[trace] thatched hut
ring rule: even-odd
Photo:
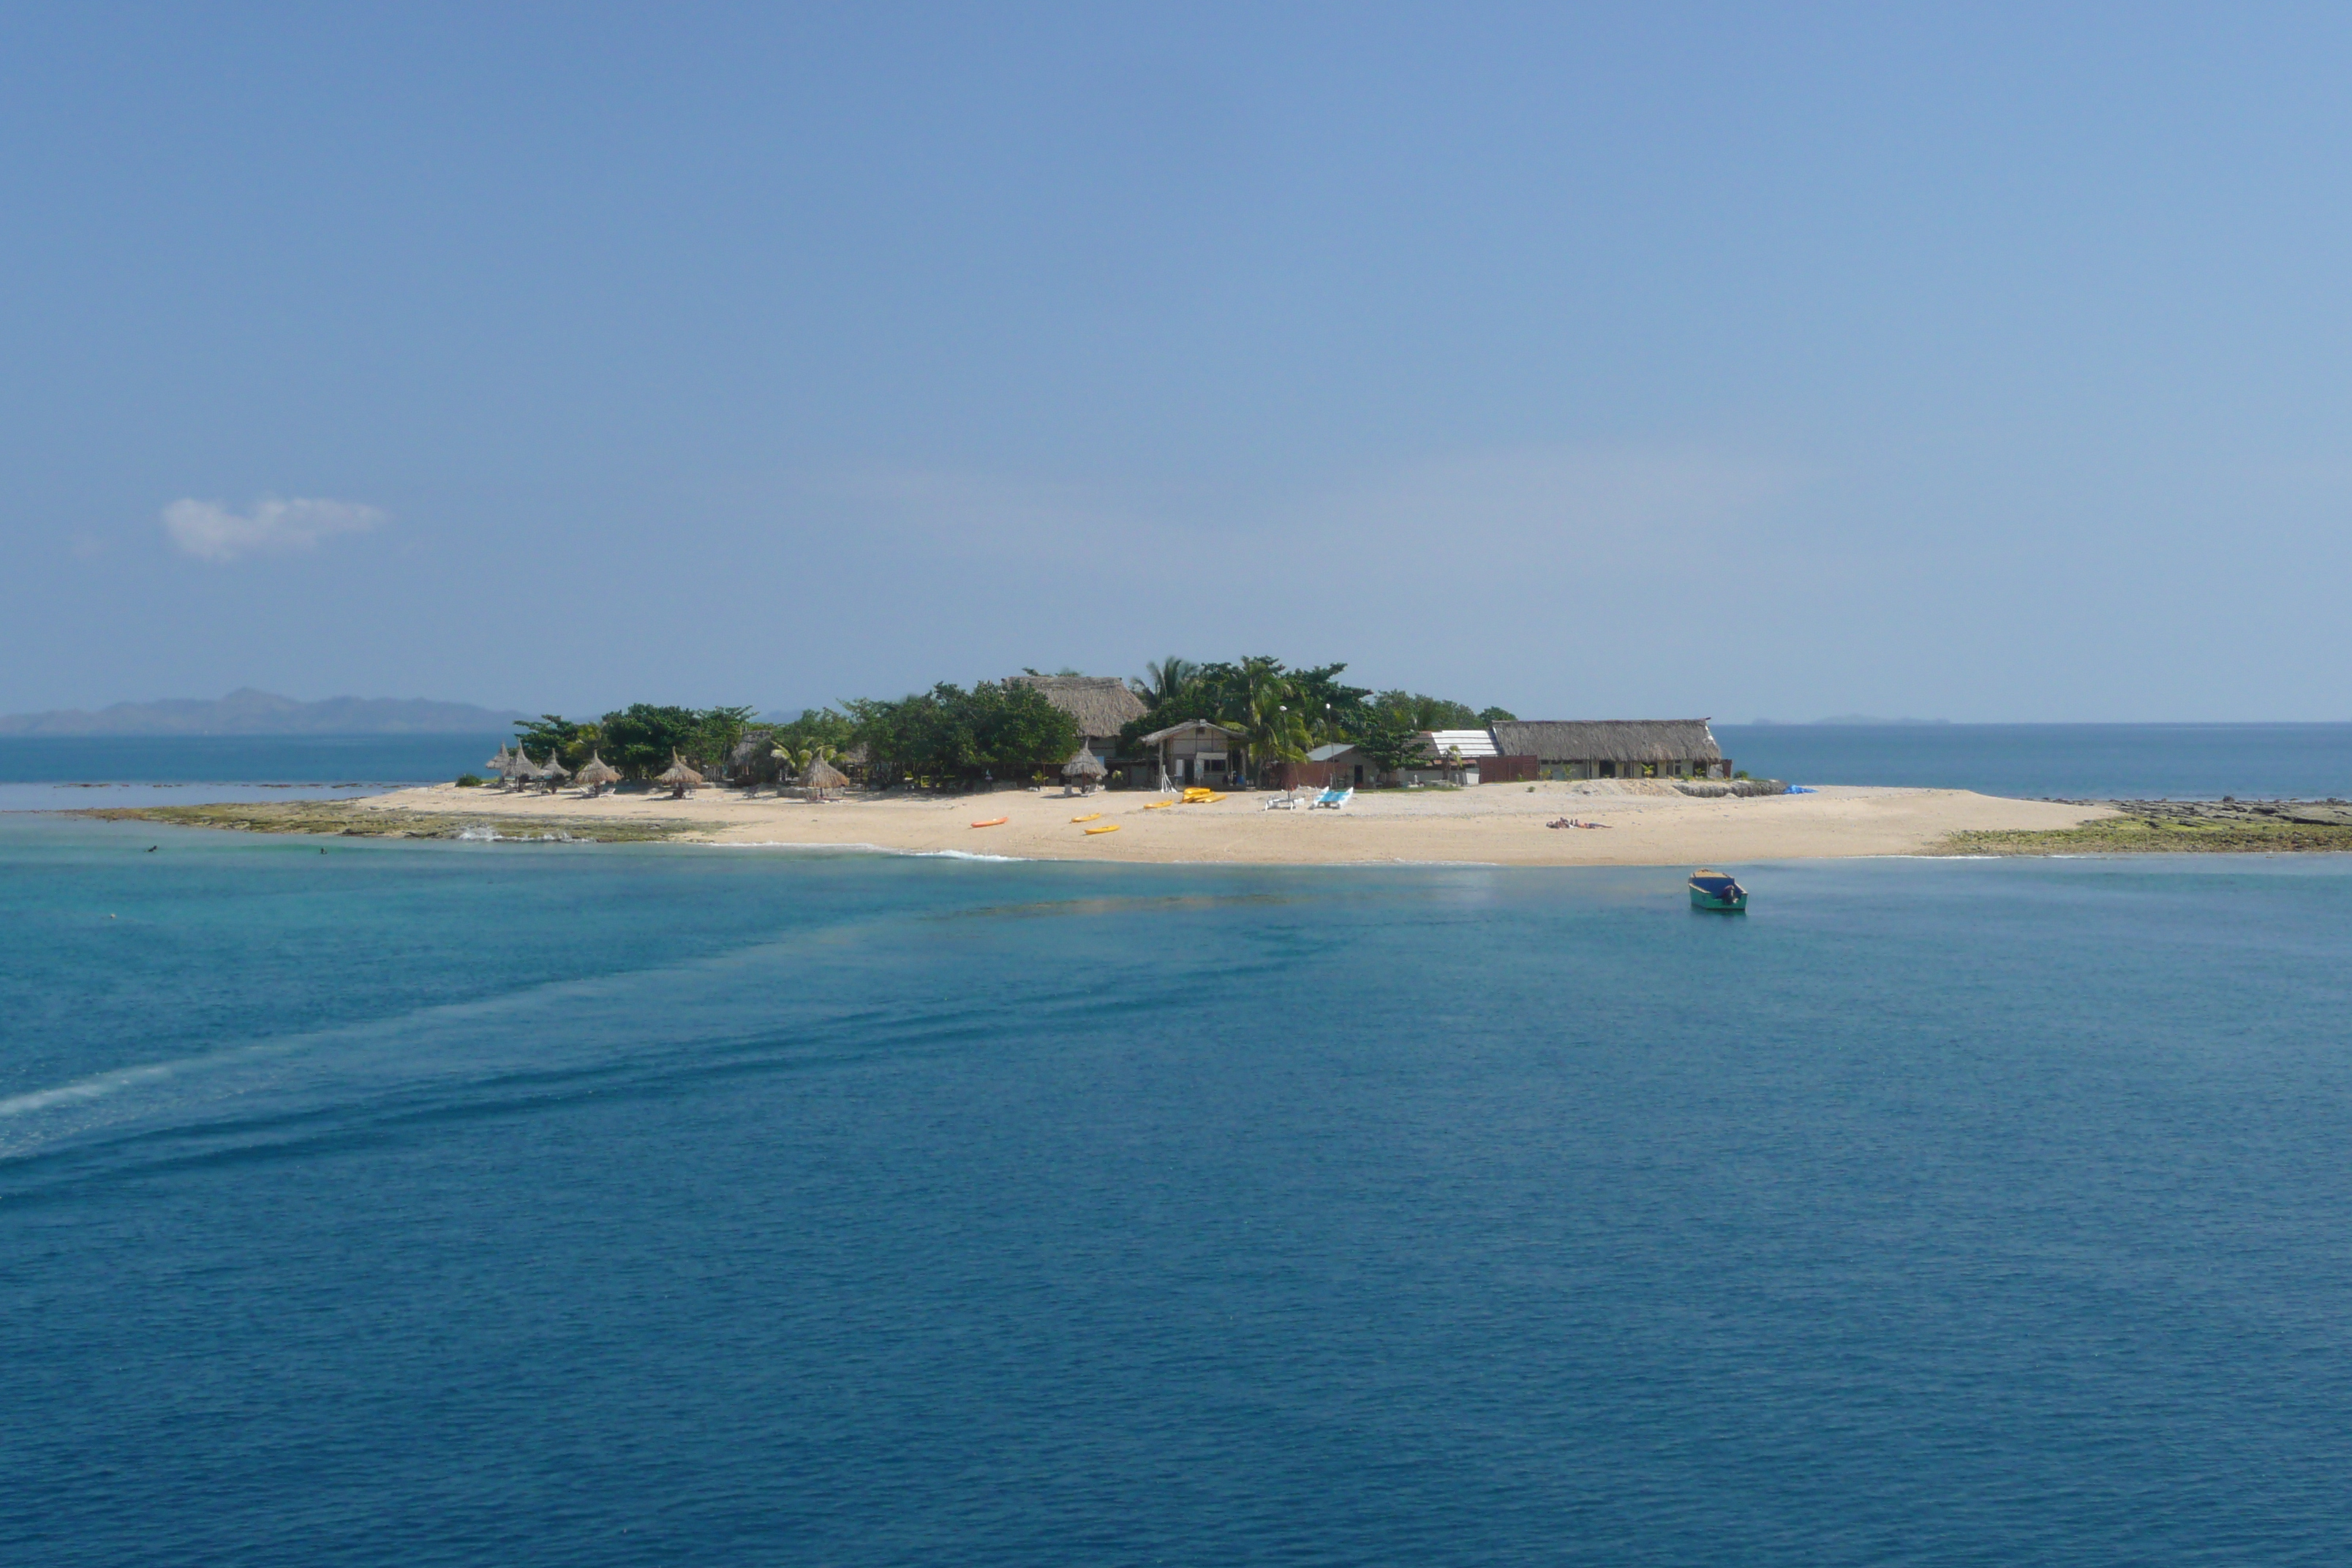
[[[740,740],[730,751],[725,760],[728,782],[748,787],[778,781],[781,764],[776,755],[775,731],[770,727],[755,727],[745,731]]]
[[[1082,737],[1100,752],[1115,743],[1124,725],[1148,712],[1146,705],[1122,680],[1116,677],[1043,676],[1025,674],[1008,678],[1006,684],[1029,686],[1041,693],[1055,707],[1069,716]]]
[[[538,769],[538,775],[548,793],[553,793],[565,782],[572,776],[571,772],[562,764],[559,752],[551,749],[548,760]]]
[[[845,787],[850,782],[847,776],[820,756],[813,760],[801,774],[802,782],[811,799],[823,799],[826,790]]]
[[[592,796],[599,795],[607,787],[619,782],[621,775],[618,771],[602,761],[600,752],[592,752],[591,761],[576,774],[577,782],[587,788]]]
[[[1049,703],[1070,718],[1084,744],[1107,764],[1115,759],[1118,738],[1125,725],[1145,715],[1150,710],[1125,681],[1115,677],[1023,675],[1008,678],[1006,684],[1027,686],[1040,692]]]
[[[1089,745],[1083,743],[1061,767],[1066,788],[1076,787],[1090,794],[1107,774],[1108,768],[1102,760]]]
[[[656,782],[671,787],[673,799],[682,799],[689,789],[705,784],[709,782],[702,774],[685,763],[680,756],[674,750],[672,765],[656,777]]]

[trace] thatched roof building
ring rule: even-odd
[[[1501,757],[1536,757],[1541,776],[1548,778],[1672,777],[1676,776],[1728,777],[1731,770],[1706,719],[1655,721],[1500,721],[1491,727],[1496,751]]]
[[[671,766],[657,776],[656,782],[672,787],[674,796],[681,796],[688,789],[705,784],[709,782],[703,775],[684,763],[675,751]]]
[[[1006,684],[1026,685],[1040,691],[1054,706],[1070,716],[1082,737],[1099,752],[1114,742],[1126,724],[1149,711],[1141,700],[1118,677],[1040,676],[1024,674],[1009,678]]]
[[[807,789],[819,794],[826,790],[845,787],[850,782],[848,777],[822,757],[813,760],[802,774],[802,783]]]
[[[775,731],[771,727],[757,727],[746,730],[726,758],[727,773],[735,782],[747,784],[776,781],[782,765],[776,756]]]

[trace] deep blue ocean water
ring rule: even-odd
[[[452,780],[465,772],[483,773],[487,758],[510,736],[491,734],[122,737],[0,736],[0,810],[44,810],[228,800],[337,797],[375,792],[394,786]]]
[[[1742,772],[1798,783],[1966,788],[2005,796],[2108,799],[2315,798],[2352,798],[2352,723],[2303,724],[2158,724],[1713,725],[1720,745]]]
[[[510,736],[495,732],[477,734],[122,737],[0,736],[0,782],[267,783],[411,783],[446,781],[465,771],[479,772],[488,755]]]
[[[2333,1563],[2351,1559],[2352,858],[1851,862],[1742,868],[1756,901],[1745,918],[1695,915],[1674,870],[1276,869],[1080,867],[686,848],[257,838],[0,816],[0,1562],[49,1564],[899,1563]]]
[[[2352,797],[2352,724],[2124,725],[1717,725],[1714,731],[1739,768],[1800,784],[1867,784],[1969,788],[1998,795],[2074,798]],[[130,738],[0,737],[0,810],[336,795],[478,773],[504,736],[475,735]]]

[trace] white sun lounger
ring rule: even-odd
[[[1320,808],[1338,810],[1345,807],[1352,798],[1355,790],[1351,787],[1344,790],[1328,787],[1317,799],[1310,803],[1310,809]]]

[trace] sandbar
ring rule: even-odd
[[[1268,809],[1266,792],[1236,792],[1213,804],[1165,805],[1168,795],[1114,790],[1081,797],[1013,788],[957,795],[853,791],[827,803],[712,788],[677,801],[664,794],[515,794],[436,784],[347,803],[355,812],[474,816],[493,826],[500,820],[578,823],[583,829],[662,823],[672,838],[723,844],[851,847],[1078,861],[1224,864],[1688,865],[1948,852],[1951,835],[1969,832],[2026,833],[2063,830],[2116,815],[2108,805],[1997,797],[1958,790],[1833,785],[1787,796],[1692,798],[1660,781],[1595,781],[1359,793],[1343,810]],[[1555,828],[1546,825],[1564,816],[1600,826]],[[1002,826],[971,826],[1002,816]]]

